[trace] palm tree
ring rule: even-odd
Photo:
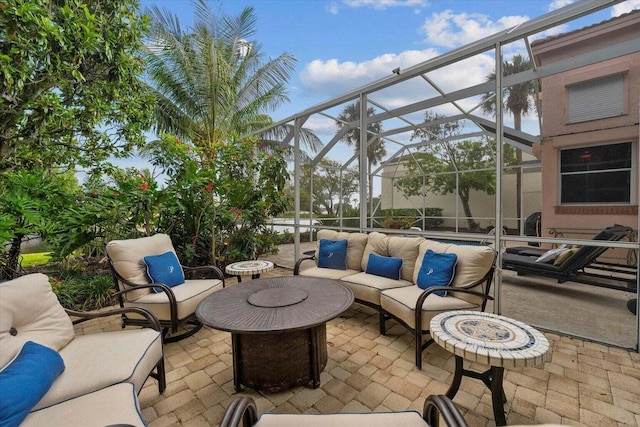
[[[256,19],[253,8],[247,7],[237,17],[215,16],[204,0],[194,2],[195,20],[188,32],[183,30],[176,15],[155,6],[151,9],[151,31],[143,53],[150,87],[156,98],[155,114],[156,120],[155,131],[170,133],[205,150],[234,133],[242,137],[270,125],[272,120],[267,113],[274,110],[288,100],[285,85],[289,80],[295,68],[295,58],[286,53],[264,61],[259,43],[247,41],[255,35]],[[315,151],[321,144],[315,135],[302,131],[303,144]]]
[[[382,126],[379,121],[374,123],[367,123],[367,139],[375,138],[367,145],[367,154],[368,164],[367,173],[371,173],[372,166],[377,165],[387,153],[384,145],[384,141],[377,136],[382,132]],[[345,107],[336,120],[336,125],[341,128],[347,125],[351,122],[356,121],[360,119],[360,100],[352,104],[350,104]],[[348,146],[353,146],[359,160],[360,146],[360,126],[349,130],[343,135],[342,139]],[[372,106],[367,109],[367,117],[371,116],[375,114],[375,110]]]
[[[534,109],[535,105],[533,101],[533,97],[536,91],[536,82],[533,80],[521,83],[506,88],[503,103],[503,110],[508,113],[512,114],[514,118],[514,128],[520,132],[521,129],[522,116],[528,114]],[[521,54],[517,54],[512,57],[512,62],[506,61],[503,64],[503,76],[512,75],[532,68],[532,64],[531,60],[525,59]],[[495,115],[497,102],[495,99],[495,92],[491,91],[483,95],[482,100],[483,101],[482,108],[484,112]],[[516,179],[516,198],[517,202],[516,213],[518,220],[518,224],[522,224],[521,200],[522,182],[522,172],[519,168]],[[519,166],[522,162],[522,152],[516,149],[516,161]],[[495,81],[496,75],[495,70],[486,77],[486,81]]]

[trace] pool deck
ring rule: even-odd
[[[230,334],[207,328],[182,341],[165,345],[167,388],[163,395],[159,395],[155,379],[148,378],[139,396],[142,413],[150,427],[173,426],[217,426],[230,402],[238,395],[250,395],[256,400],[259,412],[319,413],[376,411],[421,410],[425,398],[431,394],[444,394],[453,377],[454,357],[434,343],[423,354],[423,370],[414,367],[414,348],[412,334],[390,321],[386,336],[379,335],[377,311],[355,304],[350,309],[327,324],[328,362],[321,376],[321,386],[316,389],[300,387],[284,392],[270,394],[244,389],[239,393],[234,390]],[[640,426],[640,353],[546,332],[552,350],[543,365],[533,368],[505,369],[505,382],[507,424],[531,424],[552,423],[581,426]],[[470,426],[494,426],[489,390],[478,380],[464,378],[454,401]],[[94,321],[76,326],[79,333],[119,329],[118,318]],[[290,268],[277,267],[264,276],[292,275]],[[486,366],[474,364],[465,367],[484,371]],[[235,278],[230,278],[227,285],[235,284]]]

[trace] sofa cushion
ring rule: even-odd
[[[365,273],[365,271],[341,278],[341,283],[352,291],[356,300],[368,302],[377,306],[380,306],[380,292],[387,289],[410,286],[415,286],[410,282],[402,279],[396,280]]]
[[[116,271],[125,279],[135,284],[148,284],[149,280],[147,274],[146,266],[143,260],[143,256],[160,255],[169,251],[175,252],[170,237],[165,234],[157,234],[152,236],[125,240],[113,240],[107,243],[106,247],[106,251]],[[152,292],[150,288],[129,292],[126,297],[131,299],[135,299],[141,295]]]
[[[300,270],[299,275],[304,276],[317,277],[337,280],[356,274],[360,273],[360,270],[354,270],[350,269],[344,270],[339,270],[323,268],[315,267],[311,267],[303,270]]]
[[[390,289],[382,291],[380,298],[380,305],[384,310],[397,317],[403,321],[412,328],[415,328],[415,308],[419,297],[425,291],[414,285],[412,286]],[[431,293],[425,300],[422,307],[422,329],[425,330],[429,328],[429,323],[432,317],[441,312],[453,310],[479,310],[479,306],[477,305],[450,295],[442,297]]]
[[[219,290],[223,289],[222,281],[218,279],[196,279],[192,280],[187,280],[182,284],[171,288],[177,303],[177,311],[178,319],[183,319],[191,315],[195,312],[197,305],[206,297]],[[171,320],[170,306],[168,302],[167,294],[163,292],[159,293],[151,293],[144,294],[133,301],[125,301],[125,306],[139,307],[144,308],[150,311],[160,320]],[[134,314],[126,314],[131,318],[142,318],[142,316]]]
[[[140,427],[147,426],[141,414],[134,385],[130,383],[122,383],[88,393],[70,400],[65,401],[49,407],[31,412],[21,425],[21,427],[66,426],[101,427],[112,425],[116,425]]]
[[[19,425],[38,402],[47,392],[55,380],[65,369],[64,362],[57,352],[45,346],[28,341],[13,361],[0,372],[0,425]]]
[[[143,260],[145,264],[148,277],[152,283],[157,283],[164,284],[170,287],[176,286],[184,283],[185,279],[184,272],[175,253],[171,251],[158,255],[145,256]],[[155,292],[162,292],[162,288],[153,288]]]
[[[347,266],[346,262],[348,242],[346,239],[338,240],[321,239],[319,242],[318,257],[317,267],[322,268],[326,268],[342,270],[346,270]]]
[[[428,426],[419,413],[415,411],[399,411],[395,412],[344,413],[328,414],[262,414],[254,426],[259,427],[297,427],[301,426],[310,427],[338,427],[360,425],[365,425],[368,427],[386,427],[391,426],[414,427],[421,427]]]
[[[419,254],[420,245],[425,239],[421,237],[410,237],[390,236],[387,241],[388,254],[389,256],[403,259],[402,272],[402,279],[412,281],[417,258]]]
[[[162,358],[163,354],[161,333],[149,328],[143,328],[79,335],[60,351],[60,355],[64,361],[66,368],[54,383],[46,394],[33,409],[41,409],[84,394],[119,383],[129,382],[135,385],[136,393],[140,391],[147,377]]]
[[[369,259],[367,265],[366,273],[397,280],[401,278],[401,270],[403,263],[403,258],[386,257],[377,255],[374,253],[369,254]]]
[[[58,351],[74,338],[74,331],[72,323],[52,290],[47,275],[37,273],[23,276],[0,284],[0,368],[8,364],[20,351],[27,341],[33,341]]]
[[[417,285],[422,289],[426,289],[437,286],[449,286],[453,280],[455,273],[457,261],[457,255],[454,253],[441,253],[428,249],[424,255],[418,276]],[[436,291],[435,294],[439,296],[446,296],[446,291]]]
[[[376,232],[372,232],[368,234],[368,238],[363,254],[361,261],[361,271],[366,271],[367,264],[371,253],[382,256],[389,256],[388,247],[388,241],[389,237],[382,233]]]
[[[364,233],[358,233],[340,232],[333,230],[319,230],[317,234],[318,240],[323,239],[336,240],[347,239],[348,243],[347,252],[347,269],[352,270],[361,271],[361,264],[364,251],[368,239],[368,235]],[[318,252],[316,249],[316,262],[318,258]]]

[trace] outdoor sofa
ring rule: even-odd
[[[315,254],[300,258],[295,264],[294,275],[321,277],[338,280],[354,293],[355,302],[374,308],[379,312],[380,332],[383,336],[386,332],[386,320],[393,319],[414,333],[416,340],[415,364],[420,369],[422,365],[422,351],[434,341],[430,339],[423,343],[423,335],[427,334],[431,318],[444,311],[457,310],[485,310],[487,301],[493,299],[489,294],[495,266],[496,253],[492,246],[446,243],[423,238],[388,235],[379,232],[363,233],[338,232],[333,230],[318,230],[318,248]],[[346,245],[345,265],[331,264],[342,253],[338,250],[327,258],[322,244],[326,247]],[[312,260],[316,263],[309,268],[301,267]],[[399,265],[399,270],[393,271]]]
[[[0,284],[0,426],[104,426],[120,424],[135,426],[146,425],[141,415],[137,395],[150,374],[157,379],[159,392],[163,394],[166,384],[161,328],[156,318],[148,311],[138,308],[125,308],[87,313],[65,310],[59,303],[46,275],[37,273],[23,276]],[[74,324],[98,317],[120,315],[125,312],[145,316],[151,327],[75,335]]]

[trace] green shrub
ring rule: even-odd
[[[115,303],[111,295],[115,290],[112,277],[110,273],[100,271],[98,272],[79,272],[73,269],[62,271],[60,276],[49,276],[50,283],[61,304],[66,308],[75,310],[86,311],[92,310],[111,305]]]

